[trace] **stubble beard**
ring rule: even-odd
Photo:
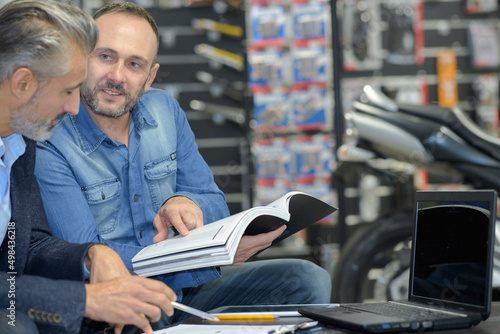
[[[23,135],[33,140],[42,141],[49,139],[52,134],[54,126],[53,121],[58,120],[64,117],[65,113],[62,113],[53,119],[49,120],[36,118],[36,109],[43,93],[43,87],[40,87],[34,94],[26,104],[19,107],[12,113],[11,120],[11,127],[15,132]]]
[[[144,83],[141,89],[134,97],[120,85],[115,85],[113,82],[109,81],[105,84],[97,85],[92,89],[85,83],[81,88],[81,98],[86,104],[95,114],[111,118],[118,118],[124,116],[134,107],[141,96],[146,83]],[[122,104],[115,107],[106,107],[99,102],[98,95],[102,89],[113,89],[117,91],[125,97],[125,102]]]

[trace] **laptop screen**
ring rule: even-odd
[[[410,300],[425,300],[442,304],[446,303],[461,304],[490,308],[491,294],[492,255],[494,240],[494,226],[496,211],[496,195],[494,191],[470,191],[436,192],[416,192],[415,218],[416,222],[413,243],[413,265],[410,283]]]

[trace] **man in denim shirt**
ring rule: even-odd
[[[150,88],[159,66],[155,61],[159,39],[155,22],[145,10],[132,3],[118,3],[104,7],[94,15],[99,28],[99,39],[89,61],[88,77],[81,89],[82,101],[79,114],[65,117],[55,129],[50,140],[39,143],[36,171],[50,224],[55,236],[74,242],[98,241],[110,246],[120,254],[128,268],[132,269],[131,258],[144,247],[168,237],[168,228],[173,227],[184,236],[193,229],[222,218],[229,214],[224,195],[215,184],[210,169],[198,152],[194,137],[183,112],[175,100],[162,91]],[[298,260],[252,261],[242,266],[201,269],[175,273],[158,277],[173,289],[184,303],[205,310],[224,305],[241,304],[325,303],[330,301],[330,279],[326,271],[307,261]],[[275,231],[257,236],[245,236],[240,243],[234,265],[241,265],[252,255],[270,245],[283,231],[283,227]],[[176,313],[173,320],[178,320],[185,316]]]

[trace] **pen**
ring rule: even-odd
[[[191,307],[182,304],[177,302],[171,302],[171,303],[174,307],[174,308],[199,317],[205,319],[213,321],[220,321],[220,320],[213,316],[207,313]]]
[[[241,314],[243,315],[219,315],[215,316],[217,319],[222,320],[272,320],[276,318],[278,318],[278,316],[274,315],[258,315],[260,314],[247,315]]]

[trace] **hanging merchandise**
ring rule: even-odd
[[[332,168],[333,158],[333,144],[330,136],[326,134],[318,134],[314,135],[298,135],[293,137],[290,145],[293,158],[294,167],[291,172],[295,175],[297,180],[304,179],[324,177],[330,176]]]
[[[333,169],[334,160],[333,149],[333,141],[330,135],[324,134],[318,134],[314,135],[298,135],[293,137],[290,146],[292,157],[292,164],[293,162],[292,173],[294,182],[293,187],[294,189],[308,193],[313,194],[327,203],[333,203],[335,199],[331,184],[331,172]],[[332,223],[332,217],[328,216],[320,222],[324,223]]]
[[[495,73],[485,73],[477,76],[473,82],[472,86],[477,100],[475,104],[475,108],[477,116],[477,121],[480,127],[490,134],[497,137],[500,135],[499,112],[499,76]]]
[[[349,71],[372,70],[381,69],[383,60],[382,47],[381,24],[380,17],[379,2],[375,0],[344,0],[342,10],[342,40],[343,64],[344,70]]]
[[[471,57],[471,63],[474,68],[485,68],[500,67],[500,56],[499,35],[497,23],[493,21],[483,20],[475,20],[470,22],[469,27],[469,42]]]
[[[262,138],[254,140],[251,147],[252,154],[255,160],[256,188],[254,205],[267,205],[267,204],[291,190],[291,155],[289,143],[289,139],[285,137],[275,137],[273,138]]]
[[[423,52],[424,41],[423,22],[423,4],[421,0],[390,0],[385,4],[384,15],[384,19],[387,20],[388,28],[387,47],[388,53],[386,61],[393,64],[406,65],[422,65],[424,61]]]
[[[466,0],[465,12],[469,14],[487,13],[491,13],[497,11],[498,9],[498,1],[496,0]]]
[[[248,25],[251,32],[250,42],[247,46],[248,80],[253,96],[253,118],[255,123],[254,130],[258,133],[270,133],[276,131],[280,133],[307,130],[328,130],[331,124],[328,107],[332,105],[329,94],[331,78],[331,45],[327,44],[327,37],[330,33],[327,2],[323,0],[292,0],[288,1],[272,0],[255,0],[248,3]],[[275,24],[274,32],[263,35],[263,31],[272,30],[263,24],[270,20]],[[292,22],[291,26],[285,22]]]
[[[212,62],[213,66],[225,65],[238,71],[243,71],[245,68],[244,60],[242,56],[213,46],[205,43],[202,43],[195,45],[194,50],[195,53],[208,59]]]
[[[247,48],[248,74],[248,78],[250,86],[263,86],[284,85],[284,67],[285,62],[283,59],[284,57],[281,46],[270,46],[264,47],[252,46]]]
[[[438,95],[438,105],[445,107],[455,107],[458,103],[458,90],[456,77],[457,63],[455,52],[451,49],[444,49],[439,52],[437,57]]]
[[[324,38],[326,34],[326,24],[329,24],[327,18],[327,7],[325,3],[320,1],[315,1],[311,2],[302,0],[295,0],[292,5],[291,9],[293,34],[295,40],[301,40],[315,38]]]
[[[250,3],[250,25],[249,36],[252,45],[256,46],[275,45],[280,45],[285,43],[286,30],[286,16],[285,7],[282,1],[251,0]]]
[[[405,104],[416,105],[426,105],[429,103],[428,82],[426,76],[413,76],[409,77],[403,77],[393,78],[384,81],[383,88],[384,92],[392,99],[396,102]]]
[[[284,88],[279,87],[274,89],[270,87],[259,87],[253,89],[254,118],[255,122],[255,126],[254,130],[258,132],[285,132],[290,130],[289,109],[287,101],[288,99],[288,95]]]
[[[331,103],[331,100],[324,84],[319,84],[317,85],[296,85],[290,95],[291,103],[291,107],[293,111],[294,129],[298,131],[313,130],[328,130],[331,126],[331,114],[326,112],[328,107]]]
[[[196,29],[205,30],[212,34],[215,33],[235,38],[243,38],[243,29],[238,26],[225,23],[218,22],[213,20],[202,18],[196,18],[191,21],[191,25]]]
[[[248,81],[253,103],[251,134],[256,176],[254,192],[256,204],[266,204],[290,190],[297,190],[299,186],[305,191],[326,199],[328,203],[333,203],[332,189],[330,183],[331,165],[323,160],[325,154],[332,154],[332,147],[322,134],[319,138],[303,139],[296,143],[294,139],[297,134],[306,131],[312,132],[328,131],[332,130],[332,75],[331,26],[329,0],[252,0],[247,3],[247,13],[248,41],[247,45]],[[297,160],[303,172],[308,166],[312,169],[299,176],[296,167]],[[299,148],[294,153],[296,160],[291,160],[292,142],[294,148]]]
[[[291,191],[290,180],[278,179],[260,179],[256,181],[256,185],[255,198],[252,206],[263,206],[267,205],[272,202],[278,198]]]
[[[294,83],[310,83],[325,82],[328,80],[327,65],[328,64],[325,44],[324,40],[311,40],[307,41],[298,41],[293,44],[290,51],[291,54],[294,77]]]

